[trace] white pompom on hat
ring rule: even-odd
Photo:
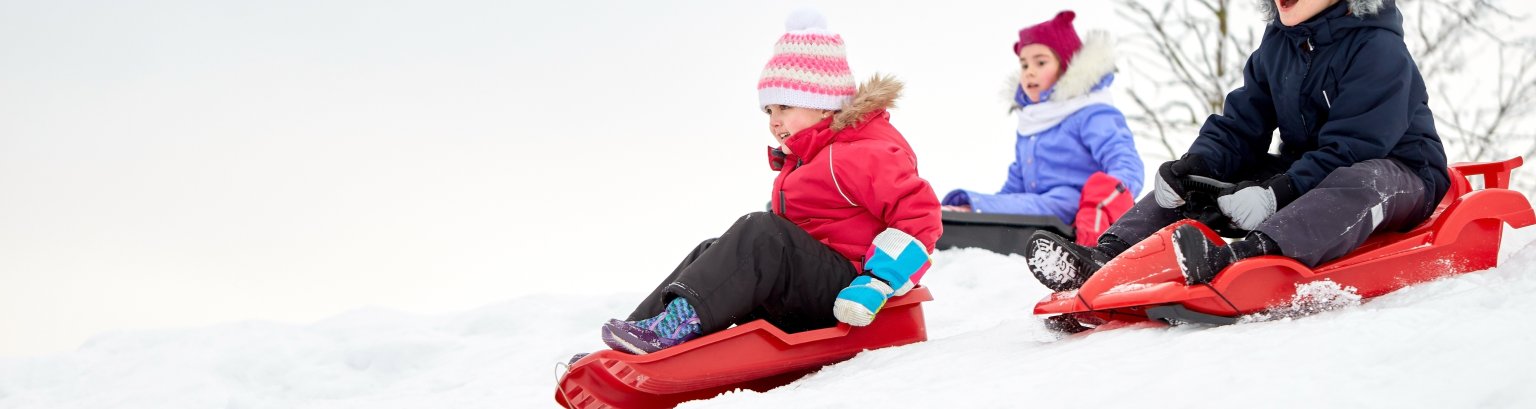
[[[787,18],[785,23],[786,31],[792,33],[803,33],[814,30],[819,33],[826,34],[834,34],[827,30],[828,25],[826,17],[814,8],[800,8],[791,12]]]

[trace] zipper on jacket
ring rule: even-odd
[[[1038,140],[1039,133],[1035,133],[1027,137],[1029,148],[1029,154],[1025,164],[1024,179],[1021,184],[1025,192],[1034,192],[1038,185],[1037,170],[1038,164],[1034,163],[1033,159],[1038,156]]]
[[[786,196],[781,184],[778,192],[779,198],[779,214],[787,218],[787,207],[785,198]],[[803,159],[797,159],[795,167],[786,172],[785,178],[787,181],[787,173],[790,173],[796,170],[803,165]]]
[[[1297,114],[1302,124],[1302,132],[1310,132],[1311,128],[1306,115],[1301,111],[1305,110],[1307,105],[1306,100],[1307,96],[1301,88],[1305,85],[1306,81],[1309,76],[1314,57],[1313,53],[1315,49],[1310,36],[1305,39],[1305,51],[1303,54],[1303,67],[1299,81],[1298,89]]]

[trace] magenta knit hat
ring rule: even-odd
[[[774,54],[763,70],[758,86],[759,108],[779,104],[797,107],[832,110],[840,110],[854,95],[856,87],[846,59],[843,41],[840,36],[828,30],[825,16],[813,9],[800,9],[790,14],[786,22],[786,32],[775,45]]]
[[[1018,33],[1019,39],[1013,46],[1014,55],[1018,54],[1022,47],[1033,44],[1042,44],[1051,49],[1061,61],[1061,68],[1065,70],[1073,56],[1081,47],[1081,42],[1072,24],[1076,14],[1072,11],[1068,10],[1059,13],[1051,20],[1022,29]]]

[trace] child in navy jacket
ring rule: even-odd
[[[1163,227],[1188,215],[1201,220],[1226,236],[1243,238],[1223,247],[1210,242],[1193,225],[1174,230],[1175,251],[1180,254],[1180,268],[1189,284],[1206,283],[1236,260],[1261,255],[1285,255],[1311,267],[1338,258],[1359,247],[1375,231],[1408,230],[1428,218],[1449,187],[1447,161],[1430,112],[1425,84],[1403,40],[1402,15],[1392,0],[1268,0],[1270,23],[1258,48],[1245,64],[1243,86],[1228,94],[1223,114],[1209,116],[1187,154],[1158,168],[1154,194],[1143,199],[1105,233],[1094,247],[1080,246],[1043,233],[1033,237],[1027,251],[1031,269],[1042,283],[1058,291],[1077,287],[1107,261]],[[1235,183],[1204,202],[1184,188],[1194,175]],[[1281,140],[1278,155],[1267,151],[1276,129]]]

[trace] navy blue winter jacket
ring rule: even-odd
[[[1285,27],[1277,18],[1267,27],[1258,49],[1251,54],[1244,69],[1244,85],[1228,94],[1223,114],[1209,116],[1189,152],[1202,155],[1217,178],[1226,180],[1245,173],[1245,165],[1263,163],[1257,156],[1267,154],[1274,129],[1280,130],[1280,158],[1289,163],[1287,172],[1299,194],[1308,192],[1334,170],[1372,159],[1393,158],[1414,171],[1434,196],[1424,213],[1432,210],[1448,189],[1447,160],[1429,108],[1425,84],[1403,40],[1402,16],[1393,1],[1346,0],[1293,27]]]

